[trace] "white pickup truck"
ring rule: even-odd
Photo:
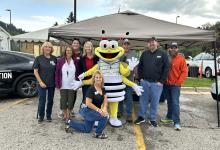
[[[190,59],[186,61],[188,67],[193,66],[195,66],[199,67],[199,72],[200,74],[201,67],[202,65],[202,74],[205,75],[206,78],[212,78],[210,77],[215,76],[214,63],[214,56],[212,54],[206,53],[201,53],[197,55],[193,58],[190,58]],[[217,64],[217,68],[220,68],[220,64],[218,62]],[[217,59],[217,61],[219,57],[220,58],[218,55]]]

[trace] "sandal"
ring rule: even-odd
[[[98,135],[95,133],[93,137],[96,138],[103,139],[107,139],[109,137],[103,133],[99,135]]]
[[[70,133],[70,126],[68,124],[65,128],[66,133]]]

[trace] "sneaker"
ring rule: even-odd
[[[103,133],[99,135],[96,134],[96,133],[92,136],[95,138],[103,139],[107,139],[109,137]]]
[[[174,126],[174,128],[175,130],[180,131],[181,129],[181,127],[179,123],[176,123]]]
[[[126,119],[126,122],[131,123],[132,123],[132,116],[130,115],[128,115]]]
[[[65,128],[66,133],[70,133],[70,125],[67,125]]]
[[[47,121],[50,122],[52,122],[52,118],[51,117],[47,117]]]
[[[144,118],[139,116],[135,121],[134,123],[138,125],[146,121],[145,120]]]
[[[158,127],[158,126],[156,121],[149,121],[149,124],[154,127]]]
[[[58,114],[58,118],[59,118],[63,119],[64,117],[63,111],[61,109],[60,112]]]
[[[124,115],[123,114],[122,112],[118,112],[117,115],[118,118],[120,118]]]
[[[39,118],[38,121],[39,124],[43,122],[43,118]]]
[[[173,120],[171,119],[166,118],[164,119],[159,120],[164,123],[173,123]]]

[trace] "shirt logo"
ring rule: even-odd
[[[55,66],[55,65],[54,61],[50,61],[50,64],[54,66]]]
[[[161,56],[157,56],[157,58],[161,58]]]

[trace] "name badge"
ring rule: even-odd
[[[54,66],[55,65],[54,61],[50,61],[50,64]]]
[[[157,58],[161,58],[161,56],[157,56]]]

